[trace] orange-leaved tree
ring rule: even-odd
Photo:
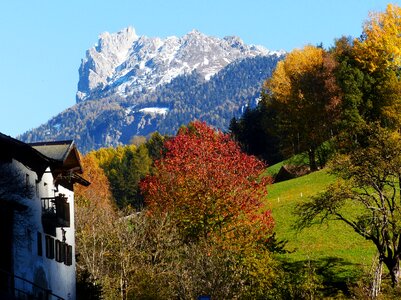
[[[114,246],[113,238],[110,233],[112,230],[112,226],[117,217],[109,183],[93,152],[83,156],[82,161],[84,172],[84,177],[90,181],[91,185],[87,187],[77,186],[75,190],[75,213],[76,235],[77,271],[77,293],[84,298],[88,296],[86,294],[90,289],[85,284],[85,276],[89,276],[90,284],[94,290],[100,290],[105,278],[108,276],[110,255],[109,254]]]
[[[261,161],[242,152],[237,144],[226,134],[216,131],[202,122],[195,121],[187,127],[183,127],[174,138],[167,140],[164,145],[166,150],[165,156],[155,162],[155,173],[141,182],[141,190],[145,197],[145,201],[151,213],[161,212],[170,214],[176,222],[185,240],[192,241],[202,238],[210,239],[216,237],[220,240],[229,240],[233,238],[248,242],[251,235],[253,241],[268,242],[274,225],[273,219],[264,203],[267,193],[266,184],[270,179],[260,175],[266,167]]]
[[[77,186],[75,192],[78,199],[78,206],[83,206],[82,200],[83,202],[89,201],[92,204],[101,208],[109,208],[114,206],[114,202],[110,187],[110,183],[105,174],[103,169],[100,167],[98,159],[96,157],[94,152],[90,152],[82,158],[82,162],[84,170],[84,177],[88,179],[91,183],[90,187]]]

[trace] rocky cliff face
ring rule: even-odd
[[[206,81],[229,64],[237,60],[258,56],[266,56],[281,53],[274,53],[260,46],[249,46],[243,43],[239,37],[226,37],[221,39],[204,35],[198,31],[194,30],[180,38],[174,36],[163,39],[138,36],[133,28],[130,27],[113,34],[103,33],[100,37],[97,45],[87,51],[86,56],[82,61],[79,71],[79,79],[77,97],[77,102],[113,95],[117,95],[126,98],[138,92],[145,93],[154,91],[157,87],[170,82],[178,76],[191,73],[195,71]]]
[[[107,86],[109,79],[115,74],[117,67],[121,65],[127,58],[130,50],[134,41],[139,40],[133,28],[128,28],[115,34],[104,33],[100,35],[98,44],[87,51],[85,59],[83,59],[79,71],[79,77],[77,97],[77,101],[83,100],[89,97],[91,91]]]

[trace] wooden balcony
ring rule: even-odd
[[[70,206],[67,202],[67,198],[62,194],[54,197],[41,198],[42,204],[42,223],[45,229],[60,227],[70,227]]]

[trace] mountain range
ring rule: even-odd
[[[127,144],[136,135],[148,135],[155,131],[165,134],[175,134],[179,127],[195,119],[203,120],[221,130],[227,130],[231,118],[240,116],[246,105],[254,105],[259,97],[263,81],[270,77],[277,63],[286,54],[282,51],[271,51],[261,46],[247,45],[239,38],[234,36],[220,38],[208,36],[195,29],[182,37],[152,38],[144,36],[138,36],[132,26],[115,33],[104,33],[100,35],[98,43],[87,51],[79,69],[78,89],[76,95],[76,105],[62,112],[37,128],[22,134],[19,138],[26,142],[74,139],[83,152],[103,147]]]

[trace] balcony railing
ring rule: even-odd
[[[67,202],[67,198],[62,194],[55,197],[49,197],[41,198],[42,204],[42,222],[45,227],[51,226],[52,227],[70,227],[70,206]]]
[[[30,281],[23,278],[0,269],[0,277],[1,281],[0,288],[0,299],[7,299],[30,300],[64,300],[64,299],[54,294],[50,290],[43,288],[36,284]]]

